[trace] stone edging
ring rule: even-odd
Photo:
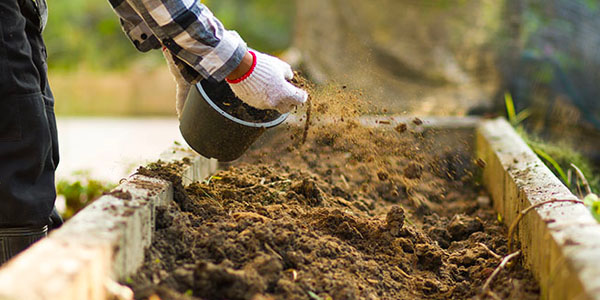
[[[541,286],[541,299],[600,299],[600,226],[582,204],[560,202],[547,204],[528,213],[519,223],[516,234],[528,267],[533,271]],[[486,165],[483,171],[483,181],[494,202],[494,206],[508,227],[514,221],[520,211],[540,202],[552,199],[577,199],[570,191],[544,164],[503,118],[482,122],[478,128],[476,142],[477,156],[485,161]]]
[[[139,175],[133,175],[108,194],[103,196],[80,212],[52,234],[12,260],[0,270],[0,299],[23,300],[51,299],[72,300],[129,299],[132,295],[130,290],[117,284],[114,280],[123,280],[135,272],[143,263],[145,249],[151,244],[154,227],[155,207],[169,203],[173,198],[173,185],[166,181]],[[203,179],[216,171],[217,163],[182,150],[172,149],[161,156],[162,161],[176,161],[188,157],[194,157],[183,173],[184,184]]]

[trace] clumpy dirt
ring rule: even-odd
[[[203,81],[202,85],[210,99],[221,109],[231,115],[242,120],[255,123],[260,123],[274,121],[282,115],[275,110],[263,110],[257,109],[243,102],[238,98],[235,95],[227,83],[223,82],[217,83]]]
[[[207,299],[249,300],[272,299],[478,299],[483,284],[500,262],[499,256],[507,255],[506,230],[499,221],[477,182],[477,166],[470,161],[468,154],[454,152],[452,147],[437,145],[424,133],[413,129],[420,124],[385,124],[386,130],[361,127],[356,121],[346,121],[324,126],[313,126],[307,143],[300,145],[303,129],[290,128],[273,135],[268,142],[245,155],[241,161],[205,180],[182,188],[179,173],[182,164],[155,163],[138,171],[143,174],[165,178],[176,183],[175,203],[157,210],[155,241],[146,254],[145,265],[126,283],[134,289],[136,299]],[[538,299],[540,289],[530,273],[516,261],[500,273],[491,286],[494,296],[503,299]],[[314,108],[317,113],[321,104],[316,103]]]

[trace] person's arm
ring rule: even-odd
[[[159,49],[162,47],[161,43],[152,32],[148,26],[128,3],[124,1],[114,0],[109,0],[110,4],[112,5],[115,12],[120,18],[121,27],[138,51],[147,52],[153,49]]]
[[[222,81],[233,71],[238,67],[247,51],[246,45],[236,32],[226,30],[220,21],[198,0],[174,0],[170,1],[152,0],[110,0],[116,11],[121,11],[121,7],[131,7],[135,12],[148,27],[154,36],[175,56],[191,67],[203,78],[211,78],[218,81]],[[141,44],[144,41],[136,41]]]
[[[306,101],[307,95],[304,91],[296,89],[288,81],[294,76],[288,64],[273,57],[254,51],[249,53],[245,43],[236,32],[226,30],[220,21],[198,0],[109,0],[121,18],[128,9],[133,10],[152,33],[152,38],[156,38],[168,51],[179,71],[175,76],[181,76],[190,83],[194,83],[201,79],[213,79],[217,81],[227,79],[236,95],[249,104],[258,108],[273,108],[284,112]],[[137,46],[144,42],[135,38],[149,38],[147,34],[143,36],[127,33]],[[136,24],[136,18],[132,16],[130,23]]]

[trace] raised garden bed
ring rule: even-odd
[[[481,288],[507,253],[506,229],[498,220],[511,222],[519,211],[542,197],[536,198],[530,193],[548,191],[544,196],[573,197],[553,181],[543,165],[520,146],[522,142],[505,122],[470,119],[427,119],[420,125],[409,118],[363,118],[362,134],[352,134],[362,126],[313,130],[306,145],[298,147],[300,132],[285,130],[266,138],[261,150],[249,154],[241,162],[215,173],[215,164],[184,152],[171,153],[164,161],[180,163],[151,165],[75,217],[61,229],[13,261],[0,271],[0,295],[13,299],[107,299],[108,294],[130,295],[108,278],[133,286],[137,298],[170,299],[383,299],[462,299],[481,295]],[[600,233],[598,226],[580,205],[561,203],[542,207],[527,215],[519,225],[517,236],[523,252],[490,283],[487,296],[504,298],[597,299],[595,276],[598,269],[596,238]],[[18,278],[41,265],[44,269],[28,276],[34,284],[23,285]],[[519,155],[524,159],[515,163],[513,155]]]
[[[483,285],[499,263],[499,257],[507,254],[506,232],[493,209],[489,198],[477,183],[478,167],[472,163],[469,145],[473,138],[447,132],[443,133],[418,128],[423,124],[416,119],[412,124],[388,122],[370,128],[351,122],[341,122],[314,128],[306,145],[297,144],[302,132],[294,129],[280,130],[262,141],[262,145],[225,170],[217,172],[207,180],[176,189],[174,204],[158,210],[155,241],[148,251],[144,265],[128,284],[134,289],[137,299],[146,299],[156,294],[162,299],[400,299],[463,299],[478,296]],[[491,287],[498,297],[517,299],[538,299],[538,289],[534,277],[517,263],[501,273]],[[178,165],[164,163],[140,169],[139,173],[173,181],[178,188]],[[436,140],[446,134],[445,144]]]

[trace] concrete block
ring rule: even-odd
[[[112,265],[113,277],[117,279],[123,279],[136,271],[143,262],[144,258],[144,250],[151,244],[153,231],[155,207],[172,201],[172,185],[165,181],[138,175],[134,175],[111,192],[97,200],[75,216],[60,229],[51,235],[54,238],[67,241],[77,241],[77,243],[89,246],[106,245],[112,248],[114,257]]]
[[[0,271],[0,299],[23,300],[23,299],[32,300],[58,299],[65,300],[103,300],[107,298],[104,283],[108,277],[112,250],[108,247],[89,247],[52,238],[46,238],[37,243],[29,249],[12,260]]]
[[[187,185],[191,183],[204,180],[216,171],[218,167],[218,161],[214,159],[209,159],[201,156],[189,149],[179,147],[175,147],[166,151],[161,154],[161,160],[168,162],[185,161],[189,166],[182,171],[182,181],[183,185]]]
[[[542,291],[542,299],[600,299],[600,226],[582,204],[564,203],[545,204],[527,214],[519,224],[515,235],[520,244],[526,263],[539,281]],[[553,199],[577,199],[544,164],[504,119],[498,119],[482,122],[478,129],[476,141],[477,157],[487,162],[483,172],[483,181],[493,200],[494,206],[508,226],[515,220],[520,211],[540,202]]]
[[[110,193],[102,197],[87,207],[46,238],[15,258],[0,270],[0,296],[9,299],[71,299],[75,300],[88,299],[106,299],[106,282],[112,278],[123,279],[135,272],[144,261],[144,250],[151,244],[154,224],[154,211],[156,206],[165,204],[173,200],[173,190],[171,184],[165,181],[134,174]]]
[[[123,280],[135,272],[143,264],[145,251],[151,244],[154,231],[156,207],[168,204],[173,200],[173,188],[171,183],[159,179],[138,175],[132,175],[111,192],[103,196],[77,214],[60,228],[14,259],[0,269],[0,299],[31,299],[92,300],[106,299],[117,291],[123,295],[128,293],[126,288],[121,288],[112,280]],[[181,160],[189,164],[182,172],[185,184],[204,179],[216,170],[217,163],[180,148],[174,148],[162,154],[160,158],[166,161]]]

